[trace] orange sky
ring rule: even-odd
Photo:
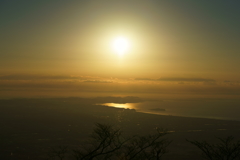
[[[43,90],[68,90],[70,96],[77,92],[90,92],[132,93],[169,93],[222,94],[235,96],[239,94],[240,74],[240,65],[239,61],[240,41],[239,2],[212,1],[190,2],[186,0],[180,2],[176,0],[168,1],[144,0],[132,1],[104,1],[82,0],[58,1],[54,0],[35,2],[28,0],[24,0],[20,2],[1,1],[0,28],[0,96],[9,95],[15,91],[26,91],[44,94]],[[116,36],[126,36],[130,42],[130,49],[120,58],[113,50],[111,44]]]

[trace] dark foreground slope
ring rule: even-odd
[[[67,146],[73,148],[79,145],[88,137],[96,123],[112,124],[116,127],[121,128],[126,136],[131,135],[140,134],[144,135],[153,133],[156,128],[166,128],[172,133],[166,136],[173,141],[169,148],[169,153],[164,156],[165,160],[180,159],[200,159],[200,153],[197,148],[186,141],[186,139],[193,140],[206,140],[210,142],[214,142],[216,137],[225,137],[231,135],[240,140],[240,121],[229,121],[209,119],[193,118],[155,115],[135,112],[134,110],[114,108],[103,106],[94,105],[92,99],[72,98],[63,98],[61,99],[22,99],[0,100],[0,118],[1,116],[0,126],[1,130],[0,135],[0,159],[18,160],[33,159],[37,160],[44,159],[45,155],[51,147],[62,146]]]

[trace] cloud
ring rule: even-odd
[[[143,78],[135,78],[135,80],[148,81],[160,81],[175,82],[214,82],[216,81],[212,79],[198,78],[189,78],[173,77],[165,77],[157,79]]]
[[[65,82],[79,82],[96,83],[113,83],[113,80],[108,78],[109,79],[98,77],[85,76],[73,75],[3,75],[1,76],[0,74],[0,81],[13,81],[18,82],[22,81],[23,82],[34,81],[38,82],[36,81],[42,82],[46,81]]]
[[[212,79],[202,78],[189,78],[175,77],[171,78],[167,77],[157,78],[159,79],[143,78],[139,78],[131,79],[129,78],[121,79],[101,77],[83,76],[61,75],[35,75],[9,75],[7,76],[0,76],[0,98],[6,94],[10,95],[24,95],[23,92],[29,95],[33,93],[45,95],[46,94],[57,94],[76,95],[85,93],[98,94],[103,93],[107,95],[112,94],[120,95],[151,94],[159,94],[163,95],[168,94],[206,94],[204,93],[211,94],[234,95],[240,95],[240,83],[238,82],[233,83],[228,81],[224,82],[216,81]],[[208,85],[213,84],[215,85]]]
[[[223,82],[227,83],[232,82],[227,80]]]
[[[23,75],[19,75],[15,74],[16,75],[0,75],[0,80],[5,80],[18,81],[22,80],[26,81],[31,80],[46,80],[65,81],[74,81],[78,80],[82,82],[91,83],[113,83],[113,79],[112,78],[108,79],[99,77],[81,76],[77,75],[26,75],[28,74]],[[139,81],[155,81],[174,82],[214,82],[216,81],[212,79],[200,78],[195,78],[177,77],[164,77],[156,79],[146,78],[134,78],[134,80]]]
[[[89,83],[114,83],[112,81],[108,81],[100,80],[87,80],[82,82]]]
[[[58,80],[73,79],[80,79],[84,78],[80,76],[62,75],[2,75],[1,77],[0,75],[0,80]]]
[[[214,82],[216,81],[212,79],[198,78],[181,78],[175,77],[177,78],[160,78],[156,80],[161,81],[174,81],[189,82]]]
[[[134,80],[149,81],[157,81],[155,79],[145,78],[135,78]]]

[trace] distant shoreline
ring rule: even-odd
[[[148,109],[151,111],[143,111],[131,108],[125,108],[122,106],[119,107],[118,105],[123,105],[128,104],[130,103],[115,103],[117,104],[111,103],[98,103],[94,105],[101,105],[110,107],[117,108],[127,109],[134,110],[139,113],[143,113],[156,115],[169,116],[176,117],[180,117],[197,118],[210,119],[219,120],[236,121],[240,121],[240,120],[236,119],[227,118],[213,117],[215,116],[209,117],[195,116],[191,116],[175,115],[167,114],[165,111],[167,110],[162,108],[158,108]],[[115,105],[117,106],[114,106]],[[155,111],[157,112],[154,112]]]
[[[116,107],[112,104],[120,104],[123,105],[128,104],[132,104],[143,103],[144,101],[145,100],[138,97],[127,96],[125,97],[114,97],[108,96],[110,97],[93,97],[89,98],[81,97],[68,97],[42,98],[0,98],[0,101],[22,100],[62,100],[63,102],[71,100],[80,100],[92,105],[99,105],[110,104],[112,105],[104,105],[106,106],[116,108],[124,108],[122,107]],[[147,110],[149,111],[144,110],[140,110],[132,108],[130,108],[128,109],[134,110],[139,113],[143,113],[155,115],[160,115],[164,116],[177,117],[197,118],[208,119],[220,120],[235,121],[240,121],[239,119],[229,118],[220,117],[216,116],[205,116],[207,117],[199,116],[188,116],[180,115],[168,114],[166,109],[164,108],[151,108]]]

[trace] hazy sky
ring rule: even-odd
[[[234,0],[20,0],[0,0],[0,91],[2,96],[14,88],[22,89],[31,88],[72,88],[85,91],[134,92],[152,93],[179,92],[194,92],[198,93],[207,92],[239,95],[240,73],[240,1]],[[130,49],[122,56],[117,55],[111,46],[114,39],[119,36],[123,36],[129,39]]]

